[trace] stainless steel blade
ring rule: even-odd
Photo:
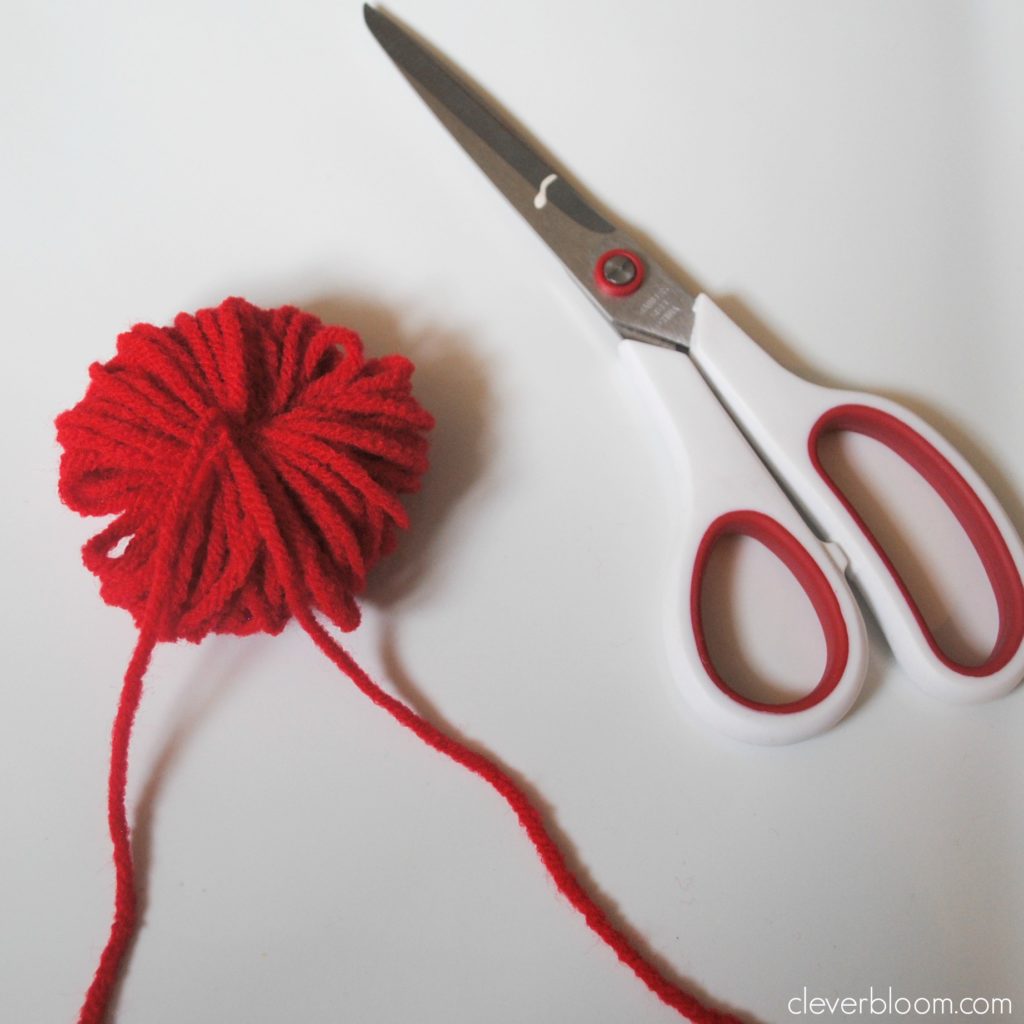
[[[390,17],[366,4],[363,12],[370,31],[441,122],[530,225],[540,235],[621,335],[686,350],[692,326],[692,296],[641,251],[630,238],[594,209],[567,182],[564,173],[504,120],[470,83],[445,65]],[[595,269],[604,254],[620,248],[637,254],[643,265],[643,282],[631,295],[608,295],[596,282]]]

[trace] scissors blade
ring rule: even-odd
[[[363,5],[367,27],[435,115],[508,200],[543,239],[621,335],[686,351],[693,322],[693,297],[642,253],[626,234],[591,207],[568,182],[563,171],[514,130],[466,78],[456,74],[386,14],[369,5]],[[611,295],[597,285],[594,271],[602,257],[620,248],[640,256],[644,270],[641,286],[629,295]]]

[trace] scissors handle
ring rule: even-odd
[[[619,350],[656,413],[683,486],[689,484],[671,597],[666,606],[666,636],[674,677],[692,707],[709,722],[735,738],[758,744],[789,744],[832,728],[846,713],[857,699],[866,668],[866,639],[862,617],[843,575],[722,407],[691,360],[677,352],[626,339]],[[761,543],[790,571],[810,600],[825,638],[826,665],[812,691],[787,703],[773,704],[751,700],[737,692],[719,672],[710,655],[700,599],[715,544],[729,536],[747,536]]]
[[[849,562],[849,576],[869,602],[894,653],[907,674],[929,694],[951,701],[964,703],[996,698],[1012,690],[1024,675],[1024,547],[1007,514],[969,463],[940,435],[910,411],[887,399],[859,393],[833,390],[803,380],[781,367],[703,294],[694,305],[695,321],[690,355],[751,442],[821,534],[841,547]],[[998,630],[991,652],[977,664],[960,663],[941,648],[895,563],[822,462],[822,442],[828,435],[845,432],[864,435],[885,446],[919,474],[950,510],[976,552],[991,588],[998,615]]]

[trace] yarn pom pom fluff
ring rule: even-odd
[[[290,306],[266,311],[235,297],[215,308],[178,316],[167,329],[141,323],[119,337],[114,359],[90,368],[91,383],[83,400],[56,420],[62,448],[59,492],[66,505],[83,514],[117,516],[82,549],[85,565],[100,578],[103,599],[130,611],[141,629],[152,589],[158,550],[173,551],[172,581],[153,629],[158,640],[199,640],[208,633],[280,632],[290,616],[288,595],[273,550],[282,541],[306,591],[304,600],[347,631],[359,624],[355,598],[373,564],[393,547],[397,528],[408,525],[399,495],[416,490],[427,461],[426,432],[434,421],[410,394],[412,364],[400,355],[365,360],[359,337],[349,329],[324,325],[314,316]]]

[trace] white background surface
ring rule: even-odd
[[[368,34],[356,3],[176,3],[9,5],[1,45],[5,368],[0,377],[4,495],[0,765],[0,1019],[23,1024],[73,1020],[108,927],[113,883],[104,811],[108,730],[135,633],[126,614],[104,606],[76,551],[96,528],[58,505],[52,417],[82,396],[89,361],[110,358],[118,331],[242,294],[263,306],[292,302],[361,330],[372,352],[402,351],[418,362],[418,394],[438,417],[431,475],[411,506],[414,529],[374,583],[352,652],[437,722],[479,743],[528,781],[596,891],[680,979],[758,1021],[785,1021],[790,996],[867,994],[1009,996],[1024,1009],[1022,691],[987,707],[949,708],[920,695],[894,666],[875,629],[866,695],[836,732],[791,749],[751,750],[707,734],[672,698],[659,626],[666,552],[684,511],[607,336],[550,258],[429,115]],[[1024,9],[1015,3],[407,2],[392,8],[485,85],[630,225],[648,234],[777,357],[817,379],[894,394],[931,420],[979,465],[1019,525],[1024,525],[1022,298],[1024,294]],[[432,753],[363,700],[295,628],[278,638],[222,639],[157,651],[133,742],[129,796],[149,892],[146,917],[122,991],[119,1022],[281,1022],[657,1022],[678,1019],[621,967],[554,890],[500,798]]]

